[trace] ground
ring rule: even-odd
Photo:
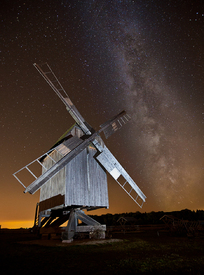
[[[149,274],[153,273],[160,274],[203,274],[204,266],[204,238],[201,234],[193,238],[173,236],[167,231],[150,230],[125,233],[113,233],[111,238],[104,241],[82,240],[76,240],[69,244],[63,244],[60,239],[56,240],[41,240],[37,239],[36,235],[30,233],[30,230],[2,230],[0,232],[0,237],[1,249],[0,253],[1,265],[1,274],[24,274],[30,272],[38,274],[80,274],[82,273],[89,274]]]

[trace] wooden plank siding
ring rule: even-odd
[[[84,150],[76,157],[66,166],[66,184],[65,205],[79,205],[99,207],[109,207],[108,197],[107,176],[105,171],[95,159],[93,156],[98,152],[93,148],[89,146],[89,147]]]
[[[52,205],[51,199],[59,195],[64,196],[64,200],[65,206],[78,206],[103,207],[108,208],[109,206],[108,194],[107,177],[106,171],[104,169],[93,156],[98,152],[93,146],[89,146],[84,150],[72,160],[61,170],[41,187],[40,192],[40,202],[49,201],[49,204],[42,204],[45,205]],[[47,157],[43,160],[43,164],[46,168],[41,169],[43,174],[47,169],[53,166],[54,162],[52,159],[56,161],[60,160],[62,157],[60,150],[53,150],[49,157]],[[56,205],[56,201],[52,201]]]
[[[40,190],[40,202],[55,196],[60,194],[61,195],[65,195],[65,167],[61,170],[52,178],[43,185]],[[60,160],[62,157],[61,153],[60,155],[55,149],[50,155],[52,157],[46,157],[43,162],[43,165],[48,169],[53,166],[54,162],[52,159],[53,159],[56,161]],[[43,173],[47,170],[44,168],[42,168],[42,173]]]

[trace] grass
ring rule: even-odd
[[[117,234],[112,238],[120,238],[124,241],[106,244],[94,245],[83,245],[51,246],[31,245],[22,243],[23,240],[31,240],[34,236],[30,234],[19,234],[19,232],[9,233],[4,233],[0,232],[1,250],[0,255],[2,271],[1,274],[27,273],[29,272],[41,274],[80,274],[84,273],[95,274],[149,274],[153,273],[160,274],[203,274],[204,266],[204,240],[201,236],[190,239],[186,237],[173,237],[166,233],[160,234],[159,238],[155,232],[136,233],[123,235]]]

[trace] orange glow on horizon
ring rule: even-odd
[[[6,221],[0,222],[1,228],[1,229],[6,228],[11,229],[26,228],[32,228],[33,226],[34,221],[32,220],[18,220],[14,221]]]

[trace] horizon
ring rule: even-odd
[[[0,228],[3,229],[32,229],[34,224],[34,220],[16,220],[10,221],[12,220],[8,220],[6,221],[1,221],[0,224]],[[179,212],[186,210],[193,212],[202,211],[204,211],[204,209],[199,209],[193,210],[185,208],[186,209],[168,211],[163,211],[161,210],[157,211],[143,212],[139,211],[131,212],[110,213],[108,212],[104,214],[96,214],[96,215],[92,213],[89,215],[93,216],[99,216],[111,214],[112,215],[119,215],[126,214],[135,213],[139,212],[144,214],[145,213],[147,214],[153,212],[157,213],[160,212],[166,213]],[[86,214],[88,215],[90,214]]]

